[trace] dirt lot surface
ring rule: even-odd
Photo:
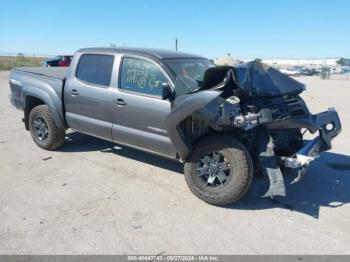
[[[111,143],[77,133],[70,133],[67,137],[67,143],[60,151],[50,152],[39,149],[34,143],[21,122],[22,113],[11,106],[8,97],[8,72],[0,72],[0,254],[217,254],[350,254],[350,111],[350,81],[322,80],[312,77],[298,78],[309,86],[304,96],[312,112],[319,112],[333,105],[339,111],[343,125],[343,132],[335,139],[333,150],[324,154],[313,163],[303,181],[287,187],[287,197],[273,200],[259,198],[265,187],[262,179],[256,179],[248,195],[236,205],[226,208],[213,207],[197,199],[187,188],[182,172],[182,165],[131,149],[116,146]]]

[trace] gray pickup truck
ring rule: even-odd
[[[185,179],[190,189],[197,197],[213,205],[227,205],[239,200],[248,190],[255,174],[263,174],[269,181],[269,187],[263,197],[286,196],[283,173],[295,174],[293,182],[300,181],[310,163],[320,152],[331,149],[331,140],[341,132],[341,124],[337,113],[333,108],[318,114],[311,114],[299,94],[305,89],[304,85],[257,60],[235,66],[216,66],[207,59],[196,55],[153,49],[121,48],[90,48],[77,51],[69,68],[15,68],[10,72],[11,102],[15,107],[24,111],[24,125],[38,146],[47,150],[55,150],[64,144],[65,133],[68,128],[103,139],[149,152],[184,163]],[[313,140],[304,140],[305,131],[315,134]]]

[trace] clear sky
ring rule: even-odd
[[[44,0],[33,1],[3,0],[0,4],[0,52],[51,54],[72,53],[81,47],[108,46],[112,43],[117,45],[150,47],[174,49],[174,40],[177,36],[179,43],[179,50],[199,54],[212,58],[230,52],[233,57],[248,58],[266,58],[270,57],[285,58],[350,57],[350,0],[225,0],[175,0],[127,0],[120,1],[96,0]]]

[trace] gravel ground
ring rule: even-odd
[[[316,113],[332,105],[338,109],[343,123],[343,132],[334,142],[334,149],[323,154],[312,165],[303,181],[287,187],[287,197],[273,200],[259,198],[266,186],[262,179],[255,179],[252,188],[246,197],[236,205],[226,208],[213,207],[204,203],[191,194],[182,175],[182,165],[151,155],[115,145],[101,140],[77,133],[68,134],[67,143],[60,151],[50,152],[39,149],[34,143],[21,122],[22,113],[11,106],[8,97],[8,72],[0,72],[0,254],[202,254],[350,254],[350,156],[350,106],[350,81],[330,80],[323,81],[312,77],[301,77],[300,81],[307,83],[309,87],[304,96],[311,110]]]

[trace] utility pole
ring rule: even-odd
[[[175,51],[179,50],[178,49],[178,40],[179,39],[175,38]]]

